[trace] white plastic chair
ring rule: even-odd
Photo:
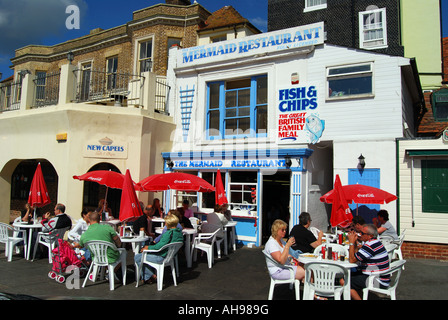
[[[340,254],[345,254],[343,255],[347,257],[349,256],[349,252],[347,248],[347,247],[344,246],[339,244],[331,243],[327,243],[320,245],[314,249],[314,254],[318,255],[321,251],[322,246],[329,247],[331,247],[333,252],[337,252]]]
[[[205,252],[206,252],[208,260],[208,267],[211,268],[213,263],[214,258],[213,247],[216,240],[217,232],[218,234],[219,230],[218,228],[215,232],[211,233],[199,233],[195,238],[193,242],[191,253],[193,258],[193,262],[197,260],[197,249],[201,250]]]
[[[367,286],[363,290],[363,300],[367,300],[369,291],[375,292],[383,294],[390,296],[391,300],[396,300],[396,291],[401,273],[404,268],[404,264],[406,263],[406,260],[398,260],[391,263],[390,269],[382,272],[370,275],[367,281]],[[391,282],[388,288],[381,289],[377,281],[378,277],[382,276],[383,275],[390,274],[391,278]]]
[[[288,269],[290,273],[290,278],[288,279],[283,280],[275,279],[270,276],[271,281],[270,282],[270,287],[268,296],[268,300],[272,300],[273,298],[274,290],[276,285],[279,284],[290,284],[290,287],[294,286],[296,298],[296,300],[300,300],[300,281],[295,278],[295,274],[293,266],[283,265],[278,262],[274,259],[273,259],[271,255],[264,250],[262,251],[265,257],[267,266],[271,263],[275,265],[276,267],[284,269]]]
[[[340,300],[345,288],[348,285],[348,281],[344,281],[344,285],[342,286],[336,284],[336,275],[343,274],[345,280],[349,278],[349,270],[336,264],[330,262],[320,261],[318,262],[313,262],[305,264],[305,271],[304,300],[313,300],[315,295],[326,297],[334,297],[335,300]]]
[[[69,229],[70,231],[70,227],[65,227],[67,228],[55,229],[48,233],[46,232],[38,232],[36,242],[34,246],[33,259],[34,261],[37,250],[39,244],[41,244],[47,247],[48,249],[48,257],[49,263],[52,263],[52,252],[55,247],[57,244],[58,239],[63,239],[65,234]]]
[[[17,229],[9,225],[4,223],[0,223],[0,242],[5,243],[5,255],[8,260],[8,262],[12,261],[12,256],[14,247],[19,243],[23,241],[24,245],[24,251],[26,256],[27,248],[27,234],[26,230]],[[22,233],[21,237],[18,233]]]
[[[140,276],[142,273],[143,264],[146,264],[152,267],[156,270],[157,280],[157,288],[159,292],[163,289],[163,285],[164,271],[165,267],[171,267],[171,271],[173,279],[174,286],[177,286],[176,272],[177,268],[177,263],[176,256],[178,251],[182,246],[184,242],[175,242],[164,245],[161,249],[155,250],[144,250],[142,256],[140,265],[136,265],[136,287],[140,286],[139,285]],[[159,263],[146,261],[147,254],[158,253],[165,251],[163,250],[168,250],[167,254],[165,258],[162,263]]]
[[[385,243],[387,244],[383,244],[385,248],[388,253],[390,263],[392,261],[394,254],[394,252],[398,247],[399,246],[393,243]]]
[[[122,248],[118,248],[113,244],[109,242],[105,241],[87,241],[86,246],[90,251],[92,255],[92,262],[89,269],[82,286],[84,288],[88,279],[94,282],[97,278],[98,272],[98,268],[103,268],[100,279],[103,279],[104,275],[104,267],[108,267],[109,276],[109,280],[110,290],[114,290],[115,286],[114,284],[115,278],[114,268],[121,263],[122,274],[123,278],[123,285],[126,285],[126,249]],[[120,255],[117,261],[113,263],[109,263],[107,255],[107,252],[109,248],[116,251],[119,251]]]
[[[198,230],[199,222],[198,224],[199,219],[195,217],[190,217],[189,219],[192,225],[196,232],[198,232]]]
[[[403,244],[406,231],[406,229],[403,229],[403,230],[400,236],[399,235],[399,239],[398,243],[396,243],[398,247],[394,252],[394,258],[397,257],[399,261],[400,260],[403,260],[403,255],[401,250],[402,244]],[[404,271],[404,267],[403,265],[403,269]]]

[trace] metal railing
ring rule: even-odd
[[[75,102],[94,102],[106,105],[113,102],[115,106],[124,106],[131,104],[141,106],[142,90],[144,81],[144,77],[127,73],[107,72],[104,68],[103,70],[89,69],[75,69]]]
[[[12,82],[0,85],[0,112],[16,110],[20,109],[21,91],[22,87],[22,83],[21,79],[18,81]]]
[[[157,77],[156,81],[155,102],[155,111],[159,113],[168,114],[167,107],[167,103],[170,90],[170,86],[167,83],[167,79],[164,77]]]
[[[33,107],[39,108],[44,107],[51,105],[57,105],[59,100],[60,78],[60,71],[44,74],[40,74],[33,80],[35,91],[35,97]]]

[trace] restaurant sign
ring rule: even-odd
[[[277,120],[276,118],[277,130],[277,139],[279,144],[292,143],[307,143],[314,144],[318,142],[322,135],[325,128],[325,121],[320,119],[318,97],[318,90],[316,85],[302,83],[299,85],[295,85],[283,87],[279,87],[276,92]]]
[[[105,137],[99,140],[88,142],[83,148],[83,156],[87,158],[95,158],[118,159],[128,159],[128,151],[127,142],[119,141],[115,141],[107,137]]]
[[[235,58],[251,56],[259,54],[296,48],[307,47],[324,43],[324,23],[321,22],[312,24],[276,31],[254,35],[242,38],[193,47],[180,50],[177,57],[178,66],[186,66],[198,63],[214,62],[218,60],[226,60]]]

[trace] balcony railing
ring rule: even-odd
[[[13,82],[0,85],[0,112],[16,110],[20,109],[21,92],[22,82],[21,80],[19,81]]]
[[[35,108],[40,108],[52,105],[69,104],[77,103],[138,108],[147,110],[151,116],[154,112],[168,115],[167,104],[170,88],[167,84],[166,77],[161,77],[149,72],[138,75],[117,72],[111,73],[105,70],[79,69],[69,64],[61,66],[60,72],[51,73],[39,72],[37,76],[26,72],[19,76],[20,81],[0,85],[0,112],[15,110],[25,110]]]
[[[53,72],[55,73],[42,74],[38,75],[33,81],[34,82],[35,94],[34,107],[38,108],[47,106],[52,105],[57,105],[58,103],[60,82],[60,72]]]
[[[86,70],[75,69],[75,102],[94,102],[102,104],[108,104],[112,101],[115,106],[126,106],[130,104],[138,106],[142,105],[141,101],[144,77],[127,73],[117,73],[119,72],[110,73],[105,70],[86,69]]]

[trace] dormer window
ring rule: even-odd
[[[359,47],[365,49],[378,49],[387,47],[387,35],[386,12],[386,7],[381,9],[375,9],[362,12],[359,13],[360,42]]]

